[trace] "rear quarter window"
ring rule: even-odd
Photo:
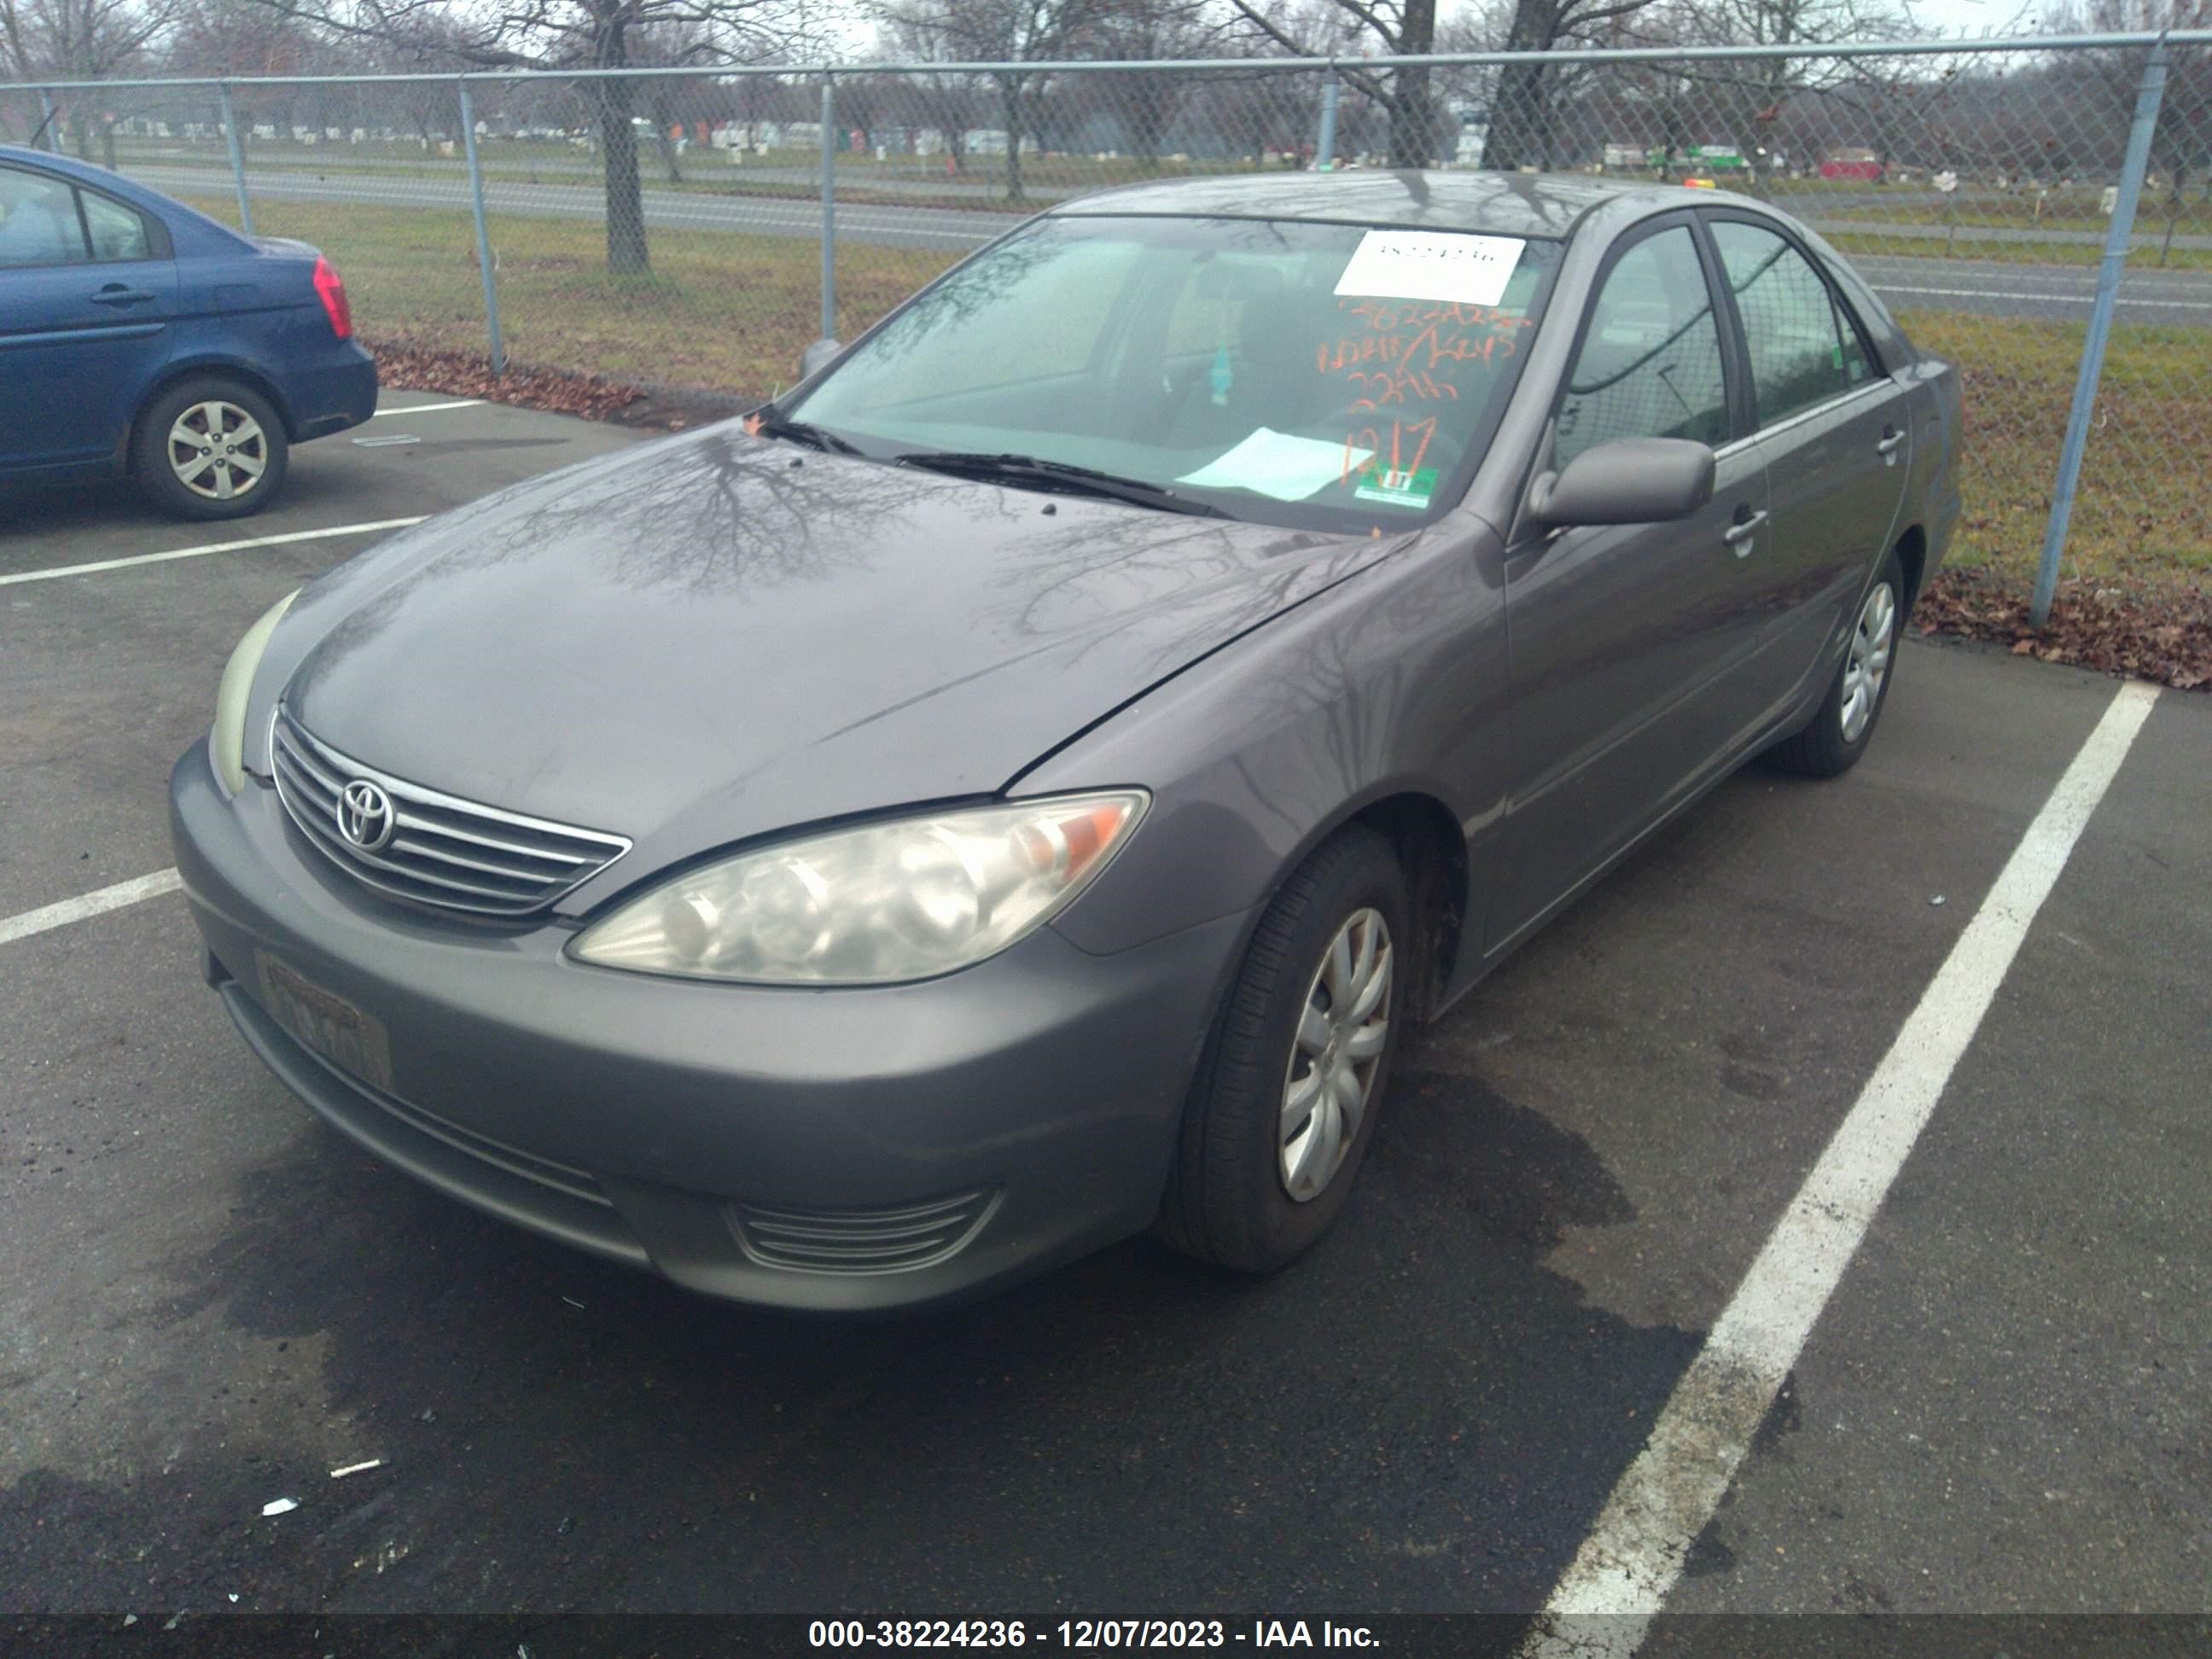
[[[100,262],[141,260],[155,257],[154,236],[147,220],[134,210],[91,191],[78,191],[90,236],[93,259]]]

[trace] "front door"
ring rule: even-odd
[[[1705,507],[1680,522],[1520,533],[1507,556],[1507,598],[1512,678],[1513,793],[1487,942],[1506,945],[1623,847],[1705,773],[1735,724],[1735,671],[1752,653],[1757,624],[1741,573],[1767,536],[1767,471],[1755,443],[1735,440],[1721,325],[1705,260],[1686,216],[1663,221],[1620,253],[1593,300],[1554,423],[1554,467],[1612,439],[1678,436],[1712,444],[1718,455],[1715,496]]]

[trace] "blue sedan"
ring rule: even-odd
[[[299,241],[246,236],[179,203],[93,166],[0,145],[0,483],[64,483],[125,472],[154,501],[180,516],[209,520],[255,514],[281,490],[291,445],[360,424],[373,414],[378,388],[374,359],[354,340],[346,290],[335,268],[314,248]]]

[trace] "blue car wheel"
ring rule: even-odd
[[[132,475],[149,496],[173,514],[197,520],[232,520],[257,513],[278,494],[288,466],[289,447],[282,419],[264,398],[237,381],[216,376],[182,381],[150,402],[138,420],[132,446]]]

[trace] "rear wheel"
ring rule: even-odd
[[[1316,1242],[1342,1209],[1372,1137],[1403,1013],[1408,908],[1404,876],[1389,840],[1366,827],[1348,827],[1324,843],[1293,874],[1267,907],[1225,1003],[1185,1111],[1182,1143],[1157,1231],[1171,1244],[1200,1259],[1246,1272],[1266,1272],[1284,1265]]]
[[[187,380],[161,394],[144,410],[133,438],[131,465],[134,478],[144,492],[169,512],[199,520],[239,518],[258,512],[276,496],[288,468],[289,446],[281,419],[264,397],[235,380],[210,376]]]
[[[1863,599],[1836,678],[1809,724],[1769,750],[1769,759],[1784,769],[1815,777],[1834,777],[1850,769],[1866,750],[1887,696],[1905,612],[1905,592],[1899,561],[1893,550],[1885,556],[1875,581]]]

